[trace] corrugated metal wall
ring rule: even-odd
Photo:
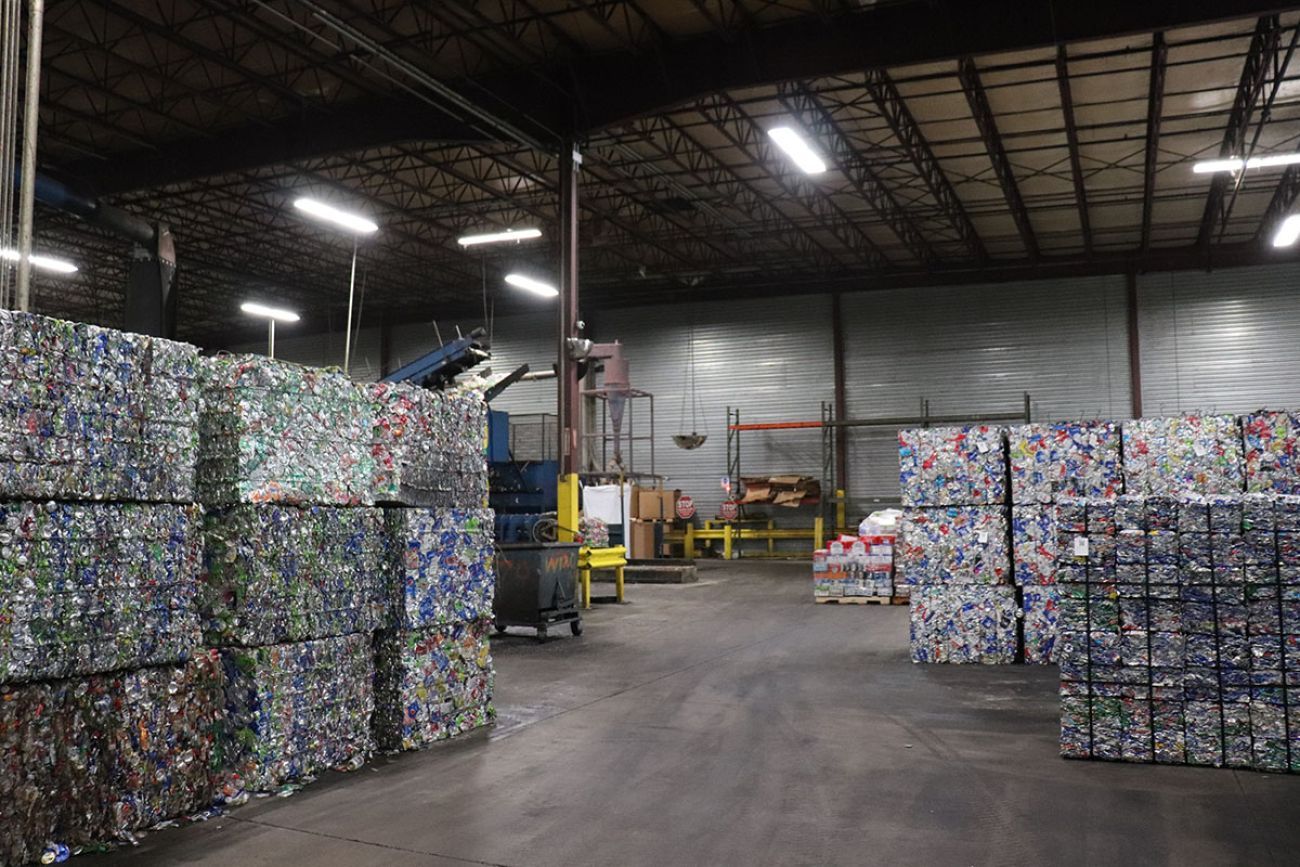
[[[1153,416],[1191,411],[1246,412],[1262,407],[1293,408],[1300,405],[1300,265],[1282,265],[1207,272],[1144,275],[1139,278],[1139,321],[1144,415]]]
[[[744,423],[819,419],[821,403],[833,399],[833,364],[830,319],[831,306],[829,296],[804,297],[636,308],[599,313],[594,320],[598,340],[622,340],[630,361],[632,385],[654,393],[656,416],[656,471],[668,477],[668,484],[694,496],[700,515],[712,518],[724,496],[719,482],[726,471],[726,407],[739,407]],[[742,472],[747,475],[794,473],[821,476],[821,435],[817,430],[743,433]],[[694,335],[699,432],[708,432],[708,440],[701,448],[687,452],[672,445],[672,434],[691,432],[690,397],[683,409],[688,353],[692,330]],[[811,521],[810,509],[776,511],[792,525]]]
[[[916,416],[923,398],[928,398],[932,415],[952,415],[1019,412],[1025,391],[1031,394],[1034,420],[1127,416],[1130,411],[1124,278],[1098,278],[945,288],[905,289],[852,294],[843,296],[847,411],[850,418]],[[876,501],[897,502],[898,492],[896,430],[864,428],[851,431],[849,441],[849,487],[854,513],[869,511]]]

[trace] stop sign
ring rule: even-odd
[[[738,505],[733,501],[725,501],[720,505],[719,514],[722,519],[728,521],[734,521],[738,516]]]
[[[679,518],[686,520],[692,518],[695,513],[695,508],[693,500],[690,496],[684,495],[679,497],[676,503],[676,512]]]

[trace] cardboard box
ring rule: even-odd
[[[633,492],[633,517],[642,520],[675,520],[675,508],[678,491],[636,486]]]
[[[630,543],[629,556],[634,559],[654,559],[662,539],[661,522],[634,519],[629,522],[630,531],[627,535]]]

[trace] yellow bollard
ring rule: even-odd
[[[823,548],[824,538],[824,520],[820,515],[815,518],[814,529],[814,542],[813,551]]]
[[[770,536],[767,540],[767,546],[769,555],[775,555],[775,539]],[[767,529],[770,531],[775,529],[775,521],[770,519],[767,523]]]
[[[732,559],[732,525],[728,523],[724,525],[724,560],[729,561]]]
[[[579,486],[577,474],[561,475],[558,480],[557,528],[557,541],[571,543],[575,541],[575,535],[578,529],[580,521],[579,502]]]
[[[836,490],[836,533],[840,529],[847,527],[847,510],[846,495],[843,489]]]

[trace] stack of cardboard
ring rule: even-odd
[[[790,475],[767,477],[742,477],[741,481],[745,494],[739,502],[742,505],[769,504],[793,508],[798,506],[816,504],[820,499],[820,482],[812,477]]]
[[[679,490],[637,485],[632,489],[631,502],[632,515],[625,536],[629,551],[629,557],[635,559],[651,559],[662,556],[664,547],[663,538],[664,531],[676,517],[676,500],[680,494]]]

